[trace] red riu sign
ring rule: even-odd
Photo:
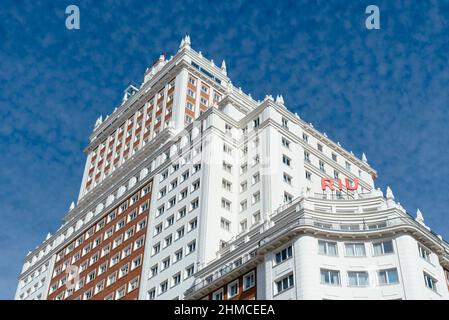
[[[330,178],[322,178],[321,183],[322,190],[325,191],[325,190],[328,186],[331,191],[335,190],[334,181],[334,179]],[[350,182],[352,181],[347,178],[345,178],[345,186],[347,190],[357,190],[359,184],[358,179],[354,179],[352,180],[353,184]],[[343,183],[341,179],[336,179],[337,183],[337,189],[341,191],[342,189],[343,191]]]

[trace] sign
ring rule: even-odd
[[[328,186],[331,191],[334,191],[335,189],[336,188],[341,191],[343,190],[343,183],[342,179],[336,179],[337,185],[338,186],[335,186],[334,179],[330,178],[322,178],[321,183],[322,190],[325,191]],[[344,182],[345,188],[345,189],[353,191],[358,189],[358,185],[359,185],[358,179],[356,179],[352,180],[352,184],[350,179],[346,178],[345,179],[345,184]]]

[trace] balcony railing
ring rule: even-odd
[[[255,250],[253,251],[241,258],[235,260],[235,261],[224,266],[217,271],[210,275],[209,275],[199,282],[195,284],[191,287],[185,292],[185,297],[205,287],[222,278],[231,272],[246,265],[255,260],[256,256]]]
[[[443,240],[436,234],[430,231],[424,226],[416,222],[411,216],[397,217],[381,220],[374,222],[367,222],[362,219],[358,221],[350,223],[341,223],[329,220],[318,219],[311,217],[305,217],[303,216],[290,223],[284,228],[266,237],[259,241],[257,248],[262,246],[270,241],[290,232],[292,230],[299,227],[311,227],[323,230],[342,232],[350,234],[354,234],[373,231],[388,229],[393,227],[411,225],[426,233],[430,233],[434,239],[448,246],[448,243]],[[185,292],[186,297],[216,281],[233,271],[255,260],[257,249],[241,258],[239,263],[234,262],[227,265],[210,275],[206,277],[200,282],[195,284]]]

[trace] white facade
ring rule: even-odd
[[[449,298],[443,266],[449,267],[447,243],[429,231],[419,216],[418,222],[410,218],[399,204],[395,203],[390,189],[385,196],[373,185],[377,172],[368,164],[365,156],[360,159],[286,109],[283,98],[267,96],[263,101],[256,101],[231,84],[224,64],[220,68],[190,48],[190,39],[184,38],[177,54],[168,60],[162,58],[146,73],[144,82],[135,94],[125,97],[123,104],[103,121],[99,119],[86,149],[87,161],[77,206],[69,211],[61,228],[26,258],[15,298],[26,299],[36,296],[22,294],[29,289],[23,282],[46,260],[51,271],[56,251],[95,222],[96,216],[114,206],[152,178],[153,188],[139,295],[139,299],[200,299],[251,266],[257,270],[257,299],[442,299]],[[322,193],[321,178],[358,179],[359,187],[356,192]],[[346,257],[346,248],[351,243],[365,254],[360,256]],[[335,254],[320,254],[320,241],[326,241]],[[276,253],[290,247],[286,260],[276,263]],[[378,255],[380,241],[390,241],[386,246],[393,251]],[[429,262],[420,256],[419,245],[429,253]],[[278,281],[290,276],[282,285],[289,287],[278,292]],[[424,279],[435,284],[434,290],[425,287]],[[48,292],[48,283],[43,281],[43,291]],[[246,263],[236,265],[235,261],[240,259]],[[226,272],[221,271],[224,265],[229,267]],[[213,281],[203,281],[212,275]],[[46,293],[38,297],[45,300]]]

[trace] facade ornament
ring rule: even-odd
[[[223,60],[221,65],[221,69],[223,74],[227,75],[227,69],[226,65],[225,60]]]
[[[366,163],[368,162],[367,158],[365,154],[366,153],[362,153],[362,161]]]
[[[387,200],[391,200],[389,199],[393,200],[395,198],[393,193],[390,187],[388,185],[386,191],[386,196]]]

